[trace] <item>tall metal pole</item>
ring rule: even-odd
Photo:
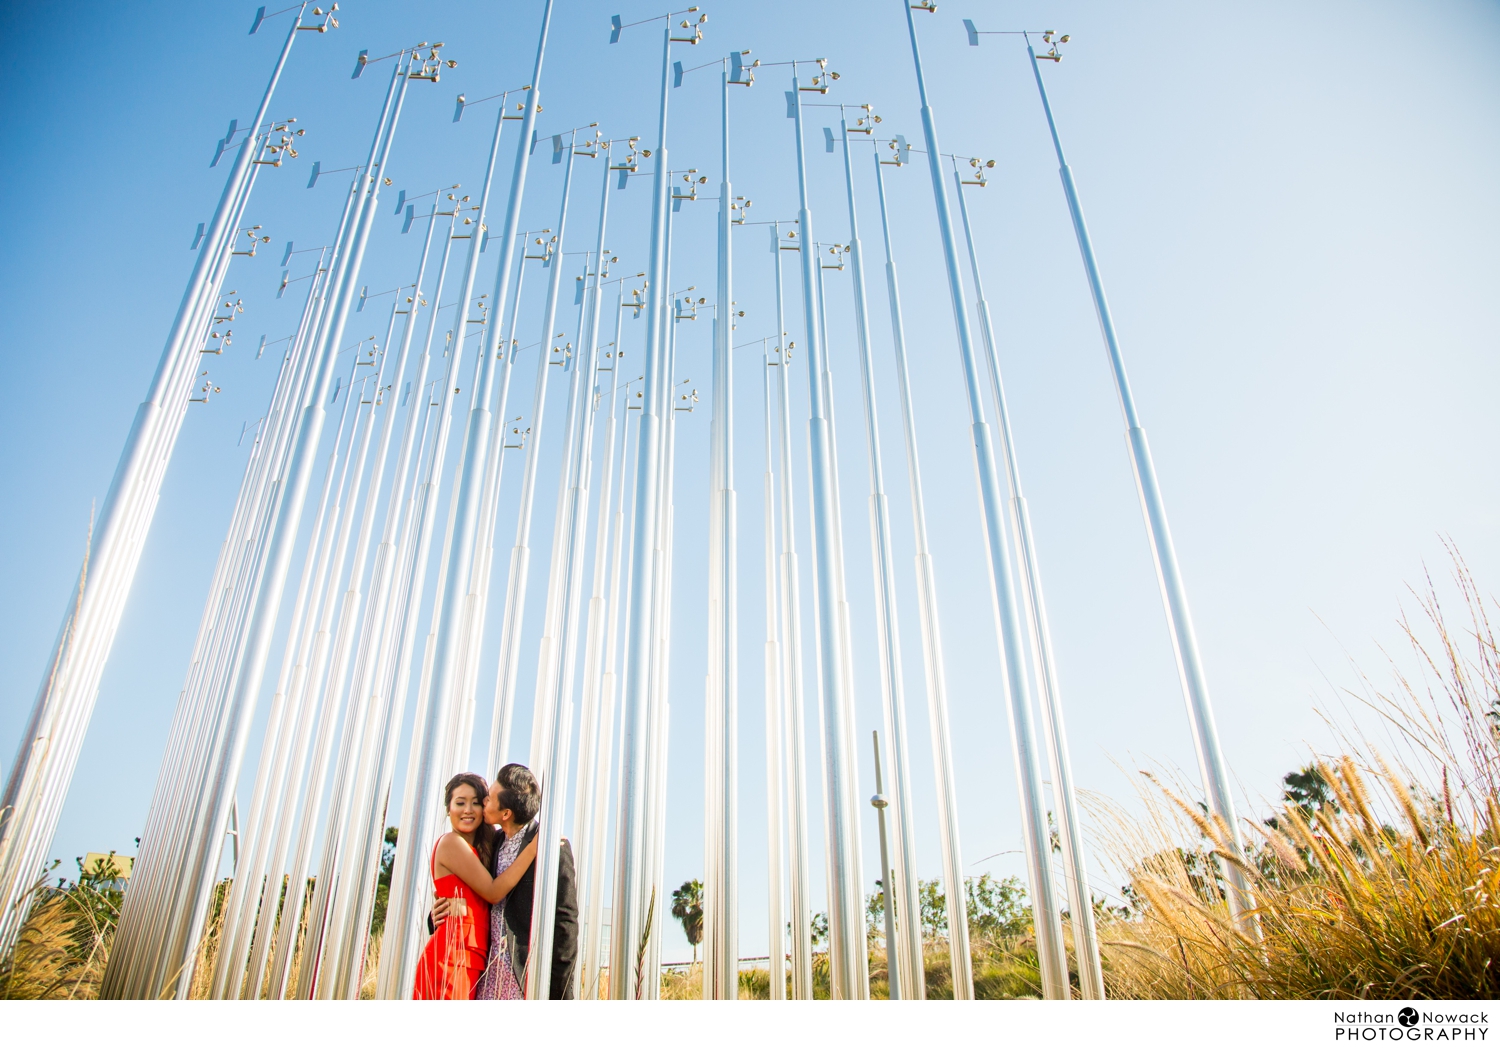
[[[989,425],[986,420],[963,283],[958,260],[932,110],[928,100],[910,3],[901,0],[907,21],[920,98],[924,134],[965,383],[985,525],[992,598],[1005,680],[1014,759],[1019,783],[1022,826],[1044,995],[1048,998],[1068,998],[1069,988],[1058,903],[1050,863],[1050,843],[1026,670],[1026,655],[1004,530],[1004,511]]]
[[[411,471],[420,404],[410,401],[368,584],[369,600],[361,623],[359,593],[374,525],[374,498],[378,493],[398,403],[388,405],[370,495],[340,620],[333,668],[325,694],[331,712],[336,709],[358,631],[358,644],[346,707],[344,743],[336,782],[346,786],[329,799],[330,817],[324,845],[325,857],[346,855],[350,848],[350,823],[363,808],[366,822],[383,823],[384,800],[373,806],[372,752],[381,742],[381,710],[390,704],[379,687],[378,672],[389,641],[390,598],[398,569],[397,545],[409,530],[406,480]],[[430,247],[439,216],[448,216],[451,230],[459,207],[445,213],[434,203],[397,361],[398,375],[402,376],[425,296],[423,290]],[[335,944],[345,960],[341,981],[351,982],[347,969],[363,964],[363,952],[348,943],[352,936],[361,945],[369,923],[353,919],[354,936],[343,919],[342,942]],[[423,399],[430,359],[425,345],[417,363],[413,387]],[[345,900],[358,882],[358,875],[346,875],[341,881]],[[331,817],[340,812],[348,817],[341,830]],[[445,243],[442,269],[446,269],[448,251]],[[323,938],[310,936],[308,941],[321,943]],[[329,892],[338,889],[329,878]],[[434,319],[439,304],[432,302]]]
[[[418,793],[408,812],[403,815],[405,831],[401,839],[410,846],[405,858],[406,907],[398,915],[398,921],[410,921],[415,910],[419,871],[439,817],[438,807],[432,804],[430,791],[445,771],[437,767],[450,703],[459,672],[459,644],[465,624],[465,601],[478,522],[478,505],[490,430],[489,419],[496,348],[488,339],[476,376],[475,395],[464,440],[462,466],[453,511],[454,531],[450,557],[444,567],[443,602],[437,613],[436,643],[431,662],[431,676],[423,700],[426,708],[422,727],[422,747],[416,755],[415,784]],[[538,104],[543,60],[554,0],[546,1],[521,131],[505,221],[500,240],[501,251],[491,309],[497,327],[503,312],[514,250]],[[455,358],[461,353],[467,299],[459,303],[460,314],[451,351]]]
[[[669,204],[669,159],[666,143],[672,31],[669,14],[663,35],[661,83],[652,208],[643,404],[639,430],[626,636],[622,730],[621,782],[617,828],[617,872],[612,912],[610,997],[616,999],[656,997],[644,984],[646,961],[661,933],[652,920],[662,912],[649,833],[655,815],[648,810],[651,747],[655,625],[655,598],[658,586],[656,558],[662,481],[660,460],[663,441],[663,390],[671,386],[671,375],[666,369],[666,226]]]
[[[87,580],[81,576],[67,602],[64,621],[0,798],[0,953],[10,948],[24,918],[17,906],[38,873],[51,842],[98,693],[99,683],[139,561],[188,402],[175,378],[198,363],[196,339],[206,327],[205,308],[211,309],[236,236],[237,218],[257,168],[252,164],[264,144],[261,130],[278,81],[300,26],[303,4],[299,5],[255,116],[242,143],[208,229],[147,395],[138,409],[106,497],[92,529]]]
[[[733,380],[731,338],[734,313],[732,295],[732,192],[729,171],[729,72],[721,70],[721,130],[722,176],[719,188],[717,290],[714,328],[712,412],[710,434],[709,682],[709,769],[716,782],[706,784],[705,843],[713,856],[706,858],[704,896],[704,999],[738,999],[737,738],[738,707],[737,588],[737,512],[733,476]]]
[[[857,784],[857,768],[850,746],[853,717],[852,683],[847,680],[848,658],[843,577],[829,395],[825,375],[825,354],[818,314],[818,260],[815,255],[802,129],[801,81],[794,67],[792,82],[802,242],[801,267],[808,363],[810,476],[822,720],[825,728],[824,790],[828,848],[827,869],[830,960],[833,998],[868,999],[868,982],[858,817],[854,794]]]
[[[418,709],[422,714],[415,735],[407,805],[402,806],[402,836],[397,848],[402,894],[398,902],[396,874],[393,870],[390,916],[415,928],[425,912],[426,884],[421,875],[440,812],[434,802],[435,786],[448,771],[437,765],[446,750],[446,727],[460,670],[459,652],[478,514],[478,496],[489,449],[489,407],[495,368],[499,321],[503,314],[520,219],[520,210],[541,90],[541,71],[552,14],[552,0],[548,0],[542,14],[535,61],[516,148],[516,161],[499,241],[502,251],[495,271],[495,292],[489,298],[496,331],[487,339],[480,357],[452,511],[452,549],[443,569],[443,601],[435,619],[435,645]],[[450,361],[462,355],[468,297],[460,297]],[[476,267],[479,240],[469,240],[469,251]],[[402,952],[402,975],[409,964]]]
[[[1049,628],[1032,537],[1029,513],[1022,489],[989,308],[985,298],[974,239],[961,177],[955,166],[954,177],[984,345],[993,407],[1010,490],[1010,525],[1017,544],[1022,600],[1031,634],[1034,675],[1042,695],[1043,727],[1054,777],[1054,791],[1058,827],[1071,906],[1069,913],[1083,998],[1103,999],[1104,987],[1084,847]]]
[[[1203,782],[1212,808],[1237,853],[1244,851],[1228,773],[1222,754],[1202,660],[1146,434],[1141,426],[1071,169],[1067,164],[1035,52],[1028,39],[1027,48],[1059,165],[1059,171],[1124,418],[1138,492],[1152,549]],[[1225,864],[1225,874],[1231,888],[1228,905],[1238,924],[1254,929],[1253,900],[1242,872],[1233,864]]]
[[[546,729],[534,750],[543,760],[535,765],[545,788],[538,837],[544,845],[563,838],[568,770],[572,740],[572,702],[589,494],[593,397],[597,364],[599,310],[605,266],[605,239],[608,215],[610,168],[606,143],[594,258],[598,260],[593,290],[585,289],[589,318],[576,335],[579,342],[572,369],[552,558],[552,579],[539,660],[534,725]],[[531,950],[526,991],[529,999],[550,998],[554,924],[559,878],[559,854],[550,848],[539,851],[535,863]]]
[[[386,810],[384,793],[377,790],[386,735],[391,731],[386,720],[378,717],[389,709],[371,710],[366,694],[357,698],[361,720],[374,715],[376,720],[358,741],[354,799],[364,804],[351,809],[344,845],[343,875],[330,889],[338,893],[331,929],[336,935],[329,961],[335,965],[333,980],[320,988],[320,997],[357,998],[376,886]],[[475,215],[467,223],[469,244],[456,317],[456,334],[451,351],[456,360],[462,357],[462,342],[468,323],[467,317],[476,279],[479,253],[504,123],[503,105],[497,115]],[[493,362],[493,356],[480,347],[478,370]],[[454,201],[454,224],[464,202]],[[496,285],[504,285],[509,274],[499,274]],[[475,383],[476,397],[481,396],[481,384]]]
[[[578,786],[575,819],[575,866],[578,885],[582,887],[582,966],[578,971],[580,998],[596,998],[600,930],[599,897],[604,869],[602,843],[604,809],[602,789],[608,782],[612,710],[611,698],[603,693],[604,657],[608,619],[614,610],[606,594],[609,568],[613,565],[610,537],[616,487],[614,465],[618,446],[616,423],[620,373],[623,367],[621,336],[624,303],[622,288],[617,301],[613,350],[605,355],[610,361],[610,386],[607,394],[609,409],[605,424],[605,445],[600,459],[601,481],[593,560],[593,576],[585,639]]]
[[[488,765],[498,770],[507,759],[514,708],[515,692],[520,663],[520,643],[531,554],[530,537],[545,418],[546,398],[554,340],[561,334],[554,331],[563,267],[563,250],[574,160],[574,142],[571,136],[565,147],[566,157],[562,193],[554,237],[556,247],[548,264],[552,267],[544,309],[536,375],[523,474],[515,540],[510,559],[505,603],[502,615],[500,651],[490,742]],[[540,727],[534,727],[533,744],[537,744]],[[534,765],[537,759],[535,750],[528,758]],[[555,348],[567,352],[567,346]]]
[[[766,739],[766,787],[765,808],[768,843],[768,885],[767,908],[769,997],[773,1002],[786,999],[786,936],[783,901],[784,885],[784,853],[783,752],[784,748],[781,651],[777,579],[776,527],[776,491],[772,407],[770,379],[772,364],[762,339],[762,372],[765,464],[763,487],[764,518],[763,522],[766,638],[764,660],[764,684]],[[772,249],[779,255],[778,239],[773,228]]]
[[[455,385],[462,354],[454,335],[462,328],[467,304],[456,304],[452,326],[445,335],[446,362],[440,383],[441,399],[427,403],[412,487],[402,508],[401,540],[390,615],[385,618],[371,689],[379,699],[372,735],[380,744],[374,757],[373,789],[362,803],[372,811],[386,812],[399,733],[392,729],[404,719],[420,608],[426,593],[425,583],[437,512],[436,490],[441,481],[459,387]],[[411,989],[417,938],[423,921],[413,912],[426,910],[425,849],[402,838],[398,842],[388,903],[387,935],[382,947],[381,997],[400,998],[402,989]],[[446,236],[446,248],[431,302],[442,304],[457,221],[456,208]],[[430,313],[418,372],[425,377],[437,326],[438,308]],[[402,812],[409,812],[419,789],[409,769]],[[438,412],[430,459],[422,462],[433,407]],[[312,985],[299,979],[299,997],[309,997]],[[411,893],[421,893],[420,904],[409,899]],[[419,701],[417,725],[425,721]],[[324,773],[320,772],[318,782],[321,794]],[[302,972],[311,977],[313,969],[307,966]],[[422,398],[428,399],[427,387],[422,387]],[[414,883],[407,878],[415,867]]]
[[[775,286],[779,351],[778,400],[781,483],[781,551],[779,562],[781,589],[781,615],[785,654],[783,664],[783,695],[785,712],[788,792],[787,806],[789,857],[789,910],[791,914],[791,970],[793,999],[813,1000],[809,848],[807,824],[808,807],[800,581],[796,549],[795,510],[792,471],[792,432],[790,420],[790,373],[793,345],[786,337],[779,222],[773,227],[772,250],[775,260]]]
[[[614,719],[620,674],[616,671],[622,615],[622,596],[629,588],[623,555],[627,544],[627,469],[630,464],[628,383],[626,389],[626,412],[619,449],[618,492],[612,539],[612,560],[604,661],[600,687],[602,702],[608,718]],[[590,882],[589,921],[584,925],[587,950],[584,997],[599,998],[599,964],[601,949],[609,950],[602,937],[603,890],[606,865],[605,843],[608,822],[604,818],[610,783],[609,757],[603,752],[599,758],[602,772],[596,787],[596,806],[600,814],[595,826],[592,851],[599,859]],[[611,724],[603,734],[604,750],[623,752],[623,732],[618,748],[614,743]],[[622,761],[615,762],[616,797],[618,798]]]
[[[863,261],[863,248],[859,233],[847,118],[841,109],[841,119],[846,191],[850,228],[850,251],[871,492],[869,506],[883,716],[891,753],[894,806],[894,868],[886,867],[882,875],[884,891],[896,907],[886,909],[897,917],[899,939],[887,945],[900,979],[892,978],[893,999],[898,988],[904,998],[925,999],[919,892],[917,877],[906,723],[906,710],[897,613],[898,608],[888,506],[885,493]],[[874,133],[868,109],[856,126],[856,133]],[[880,809],[883,849],[885,809]]]
[[[283,468],[298,407],[306,396],[333,274],[322,266],[313,280],[315,307],[291,349],[282,376],[288,384],[274,397],[243,478],[229,530],[211,583],[192,657],[167,744],[164,763],[174,769],[191,768],[201,747],[206,706],[221,690],[220,677],[230,659],[230,633],[236,632],[247,604],[255,548],[251,537],[261,534],[272,510],[269,499],[272,480]],[[187,820],[188,777],[158,777],[132,878],[130,899],[126,901],[113,941],[103,994],[125,997],[146,994],[141,990],[155,987],[154,968],[165,903],[179,888],[169,872],[182,861],[177,839]],[[352,183],[336,243],[342,243],[358,185],[357,179]]]
[[[197,777],[202,801],[182,846],[183,865],[176,905],[170,911],[153,979],[175,982],[178,997],[185,997],[191,984],[197,934],[205,920],[228,812],[260,686],[322,428],[335,351],[342,339],[380,185],[374,171],[383,170],[404,96],[407,70],[404,51],[397,61],[383,119],[365,169],[367,184],[361,192],[359,213],[346,254],[339,261],[334,283],[335,290],[319,341],[312,393],[298,415],[297,432],[282,479],[275,517],[260,558],[263,568],[240,640],[238,662],[223,703],[211,722],[211,739]]]
[[[887,287],[912,510],[918,606],[938,810],[938,828],[949,929],[950,962],[955,999],[973,999],[972,962],[969,947],[962,858],[957,813],[957,797],[947,705],[947,691],[932,557],[930,552],[903,321],[894,252],[892,248],[883,174],[878,152],[874,156],[885,252]]]

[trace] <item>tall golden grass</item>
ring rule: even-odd
[[[1495,600],[1484,598],[1455,551],[1454,574],[1464,611],[1462,626],[1449,623],[1433,582],[1415,596],[1420,616],[1400,624],[1421,674],[1409,677],[1392,660],[1393,686],[1377,689],[1368,679],[1347,697],[1371,731],[1338,730],[1339,753],[1314,762],[1332,800],[1316,807],[1284,805],[1271,822],[1246,822],[1246,856],[1237,860],[1223,822],[1205,816],[1180,788],[1143,773],[1144,818],[1127,818],[1116,806],[1100,805],[1095,812],[1113,832],[1112,852],[1128,871],[1135,909],[1108,919],[1101,928],[1108,993],[1116,998],[1500,998],[1500,801],[1500,648],[1489,623]],[[1221,876],[1230,863],[1244,872],[1252,888],[1258,937],[1230,921]]]
[[[62,891],[40,880],[29,890],[30,912],[9,955],[0,964],[0,1000],[96,999],[117,914],[117,904],[86,884]]]

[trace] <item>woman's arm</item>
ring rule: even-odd
[[[536,841],[527,844],[510,866],[492,878],[466,843],[457,834],[449,834],[440,841],[437,853],[437,861],[450,872],[457,875],[477,894],[491,904],[498,903],[513,889],[536,856]]]

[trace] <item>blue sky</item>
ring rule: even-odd
[[[1152,442],[1229,760],[1252,813],[1328,734],[1320,715],[1362,669],[1379,678],[1407,585],[1447,570],[1440,537],[1450,536],[1486,587],[1500,575],[1494,536],[1500,508],[1485,463],[1494,449],[1500,160],[1500,19],[1493,4],[963,4],[918,19],[942,146],[997,161],[989,187],[970,196],[1046,591],[1079,786],[1124,800],[1130,771],[1150,760],[1197,773],[1115,400],[1024,50],[1009,36],[967,47],[961,19],[989,28],[1056,28],[1074,35],[1061,66],[1043,71],[1088,216],[1141,413]],[[81,556],[91,502],[102,497],[187,278],[194,228],[209,217],[226,173],[207,164],[230,118],[250,119],[285,24],[246,36],[255,4],[78,4],[4,7],[4,38],[27,41],[26,71],[3,82],[0,286],[8,291],[0,359],[10,396],[0,423],[0,581],[0,760],[9,764]],[[399,190],[479,182],[491,117],[488,105],[453,125],[454,95],[477,98],[526,83],[541,4],[350,2],[337,31],[298,40],[271,112],[308,128],[298,162],[262,175],[246,216],[273,236],[265,251],[234,264],[228,283],[247,304],[232,349],[210,366],[222,393],[189,413],[107,672],[52,856],[134,849],[247,449],[237,438],[264,410],[276,364],[252,348],[290,333],[299,302],[274,299],[284,241],[311,248],[332,236],[345,185],[337,175],[305,189],[310,163],[338,169],[362,160],[379,106],[384,77],[348,78],[355,54],[439,39],[459,65],[436,85],[413,84],[389,168]],[[1021,874],[1015,790],[952,325],[925,170],[888,170],[948,656],[965,859],[972,873]],[[688,66],[743,47],[765,61],[827,56],[841,101],[874,104],[886,132],[920,138],[914,82],[899,4],[713,4],[704,44],[682,56]],[[707,411],[680,419],[668,886],[701,873]],[[609,135],[654,137],[659,38],[643,27],[608,45],[608,16],[654,13],[631,4],[571,3],[558,12],[544,76],[542,135],[598,120]],[[738,361],[742,710],[742,954],[764,951],[761,693],[760,380],[753,354]],[[879,724],[861,414],[848,271],[828,275],[860,739]],[[883,286],[869,290],[898,570],[922,875],[939,872],[910,556],[910,528]],[[795,217],[796,187],[781,68],[732,97],[734,192],[753,198],[752,221]],[[671,162],[718,178],[717,95],[702,72],[672,94]],[[735,234],[740,341],[776,331],[764,227]],[[809,110],[809,174],[818,236],[847,240],[840,157],[821,151],[823,111]],[[713,204],[696,203],[677,215],[672,284],[713,288]],[[420,245],[385,206],[361,278],[373,291],[409,281]],[[610,243],[625,273],[646,269],[646,194],[633,186],[612,202]],[[560,170],[537,158],[522,224],[546,226],[555,212]],[[708,394],[708,324],[681,329],[679,376]],[[879,234],[868,162],[856,170],[863,240],[878,278]],[[556,475],[555,447],[543,460],[535,560],[545,564]],[[497,535],[495,596],[514,529],[518,470],[508,470]],[[592,243],[594,192],[577,194],[567,252]],[[383,332],[385,315],[356,314],[346,341]],[[522,335],[540,324],[539,280],[530,278]],[[806,553],[806,480],[798,477],[799,546]],[[498,596],[480,690],[490,696]],[[802,324],[795,282],[787,282],[790,330]],[[645,322],[625,323],[625,347],[640,347]],[[547,574],[532,572],[535,622]],[[673,924],[665,957],[688,952]],[[873,880],[875,832],[861,829]]]

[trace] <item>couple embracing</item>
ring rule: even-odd
[[[417,964],[413,999],[523,999],[532,923],[534,874],[541,792],[535,776],[523,765],[513,762],[500,769],[492,786],[474,772],[454,776],[445,786],[445,803],[451,831],[439,838],[430,861],[436,899],[428,923],[431,936]],[[560,844],[550,989],[551,999],[572,999],[578,928],[573,856],[566,838]]]

